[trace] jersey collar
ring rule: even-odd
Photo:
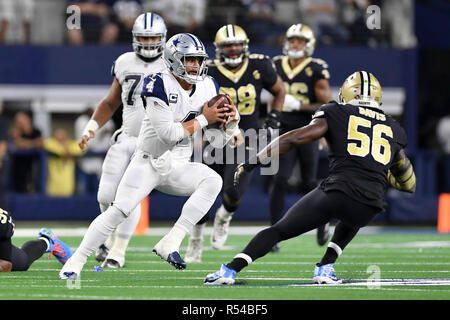
[[[282,68],[285,73],[289,79],[292,79],[297,75],[311,62],[312,58],[310,57],[307,58],[300,64],[293,69],[292,70],[289,63],[289,59],[287,56],[283,56],[282,59]]]
[[[245,72],[248,66],[248,59],[245,59],[245,60],[242,66],[237,72],[233,72],[223,66],[219,64],[219,62],[215,60],[215,64],[216,64],[219,71],[226,77],[231,81],[234,83],[238,82]]]

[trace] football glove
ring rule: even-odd
[[[280,129],[281,125],[281,121],[280,118],[281,112],[276,110],[271,110],[267,117],[267,118],[264,125],[264,129],[267,129],[269,136],[269,137],[273,136],[273,131],[277,129]]]
[[[238,165],[235,170],[234,173],[233,183],[235,187],[238,187],[240,179],[246,175],[250,172],[255,168],[259,166],[259,163],[252,164],[248,163],[242,163]],[[251,161],[254,162],[258,162],[256,161]]]
[[[302,101],[297,99],[292,95],[290,94],[286,94],[283,106],[283,111],[291,112],[292,111],[297,111],[301,110],[302,105]]]

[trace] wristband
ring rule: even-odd
[[[199,123],[201,127],[202,128],[206,127],[208,124],[208,122],[206,118],[202,113],[201,115],[200,115],[194,118],[199,122]]]
[[[95,132],[99,127],[99,126],[96,120],[90,119],[85,128],[82,134],[82,136],[88,136],[90,139],[90,135],[89,131],[93,131],[95,134]]]

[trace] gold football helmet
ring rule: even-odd
[[[350,75],[344,82],[339,93],[339,99],[341,103],[351,104],[356,106],[380,108],[382,95],[382,89],[378,80],[371,73],[364,71],[357,71]]]
[[[299,59],[306,56],[312,56],[315,48],[316,38],[315,40],[314,34],[312,30],[309,26],[302,24],[294,24],[287,29],[285,36],[285,40],[283,50],[283,54],[288,56],[293,59]],[[293,49],[289,49],[289,38],[298,38],[306,40],[306,45],[304,49],[300,51]]]
[[[239,66],[249,54],[248,50],[248,46],[249,40],[246,33],[240,26],[236,25],[229,24],[222,27],[217,31],[214,42],[214,45],[216,49],[216,58],[220,60],[225,65],[233,68]],[[242,49],[232,50],[228,50],[225,52],[225,47],[232,44],[242,44]]]

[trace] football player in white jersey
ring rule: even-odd
[[[179,247],[186,234],[191,232],[192,228],[208,211],[214,202],[222,187],[222,178],[213,170],[201,163],[190,161],[193,150],[193,135],[210,124],[223,123],[224,129],[220,131],[224,138],[222,143],[227,143],[236,131],[239,118],[235,106],[227,103],[220,107],[224,98],[219,99],[209,108],[208,101],[219,93],[219,86],[213,78],[207,75],[206,61],[207,56],[204,45],[195,35],[183,33],[174,36],[167,41],[162,57],[170,70],[147,76],[144,81],[142,95],[146,111],[146,116],[142,124],[136,151],[120,182],[113,203],[91,223],[80,245],[58,274],[61,279],[78,279],[81,271],[89,256],[111,233],[117,226],[129,216],[136,206],[154,189],[173,195],[190,197],[183,206],[180,216],[170,231],[155,245],[152,251],[178,269],[186,269],[186,264],[179,254]]]
[[[118,185],[135,150],[137,139],[145,112],[140,95],[142,90],[142,84],[146,75],[159,72],[167,68],[161,57],[165,43],[167,28],[162,18],[155,13],[147,12],[139,16],[136,20],[132,29],[134,51],[125,53],[119,56],[112,67],[113,82],[107,96],[100,102],[85,129],[79,143],[80,147],[83,151],[87,149],[89,139],[94,138],[96,130],[104,125],[113,115],[118,108],[123,105],[122,117],[123,121],[122,127],[116,131],[111,140],[112,145],[108,151],[104,160],[98,193],[98,202],[103,213],[114,199]],[[102,267],[116,268],[123,267],[125,260],[125,253],[130,239],[140,218],[140,206],[137,206],[129,216],[97,250],[96,259],[103,262]]]

